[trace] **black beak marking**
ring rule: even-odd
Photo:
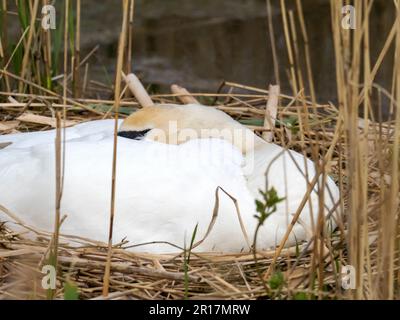
[[[137,131],[124,131],[118,132],[118,136],[121,137],[133,140],[140,140],[144,138],[144,136],[152,129],[145,129],[147,130]]]

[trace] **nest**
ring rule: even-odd
[[[125,242],[114,245],[112,252],[109,294],[106,298],[102,295],[104,274],[107,258],[107,244],[65,235],[60,235],[56,259],[58,267],[56,289],[44,290],[41,284],[44,276],[43,267],[55,258],[51,253],[53,235],[36,229],[21,222],[23,230],[18,232],[10,230],[8,223],[0,224],[0,299],[44,299],[50,297],[58,299],[77,297],[81,299],[283,299],[343,298],[345,294],[341,287],[338,266],[347,265],[346,235],[347,225],[345,219],[336,234],[320,238],[313,237],[306,243],[282,250],[278,255],[276,250],[256,253],[248,252],[235,254],[183,252],[175,254],[158,255],[138,253],[125,249],[129,244]],[[343,131],[338,128],[339,110],[332,105],[314,105],[300,95],[296,97],[281,96],[281,102],[274,115],[265,111],[270,92],[227,82],[228,93],[193,94],[203,104],[216,106],[261,135],[268,132],[274,142],[302,153],[308,157],[322,159],[328,154],[330,173],[342,188],[342,194],[346,194],[349,174],[343,165],[346,156],[343,151],[346,145]],[[47,130],[55,127],[55,111],[63,107],[59,98],[21,94],[16,102],[4,105],[0,117],[0,133],[5,134],[9,133]],[[112,100],[82,100],[70,100],[67,107],[68,125],[94,120],[112,117],[114,113]],[[369,160],[370,172],[368,208],[373,213],[378,197],[381,174],[376,168],[376,163],[372,154]],[[119,116],[124,117],[140,106],[134,99],[123,99]],[[160,103],[178,103],[179,94],[152,95],[153,100]],[[376,220],[370,219],[371,235],[376,229]],[[375,123],[364,124],[359,127],[369,126],[372,134],[376,128]],[[9,214],[10,220],[19,220],[6,208],[0,208]],[[318,246],[312,244],[322,242],[326,250],[318,251]],[[341,201],[342,211],[346,206],[347,198]],[[266,125],[268,118],[274,122],[274,126]],[[371,135],[371,144],[377,142]],[[387,128],[387,141],[391,139]],[[377,245],[371,241],[371,248]]]

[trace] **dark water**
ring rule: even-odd
[[[158,84],[163,91],[172,83],[179,83],[195,91],[215,91],[222,80],[232,81],[264,88],[275,81],[269,36],[267,31],[266,0],[136,0],[136,12],[133,66],[135,71],[141,74],[145,82]],[[334,101],[336,96],[334,55],[331,34],[330,6],[328,0],[302,0],[307,28],[310,39],[311,55],[318,99],[325,102],[329,100]],[[89,50],[95,45],[101,43],[100,60],[112,75],[114,67],[117,43],[121,22],[120,2],[108,0],[104,1],[86,0],[83,3],[83,47]],[[374,6],[371,31],[372,63],[375,62],[393,22],[393,6],[390,0],[377,0]],[[279,4],[279,0],[272,0],[276,42],[279,58],[281,82],[284,92],[291,92],[287,75],[288,61]],[[390,89],[393,62],[388,58],[377,78],[377,83]],[[104,75],[104,68],[98,65],[91,72]],[[288,8],[295,8],[293,0],[286,0]],[[300,29],[298,25],[298,35],[300,38]]]

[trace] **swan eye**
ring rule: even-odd
[[[144,136],[152,129],[145,129],[147,130],[135,131],[122,131],[118,133],[118,136],[121,137],[134,140],[140,140],[144,138]]]

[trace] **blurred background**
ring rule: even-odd
[[[268,29],[266,0],[136,0],[133,64],[134,71],[138,72],[146,84],[154,84],[156,91],[166,91],[171,83],[178,83],[196,92],[203,91],[211,92],[216,91],[223,80],[265,88],[271,83],[275,82],[270,40]],[[104,1],[84,0],[82,4],[82,48],[83,56],[99,43],[100,47],[96,55],[99,63],[91,66],[91,75],[97,78],[108,78],[112,83],[118,39],[121,25],[121,10],[119,1],[108,0]],[[304,15],[310,43],[312,64],[318,100],[324,102],[330,101],[336,102],[336,78],[332,38],[329,0],[303,0]],[[392,25],[394,12],[385,0],[377,0],[373,5],[371,22],[372,62],[376,61],[378,55],[383,46]],[[283,92],[291,92],[287,74],[289,66],[285,41],[279,0],[271,0],[274,30],[280,69],[281,84]],[[377,83],[388,88],[392,80],[393,64],[388,58],[377,77]],[[288,9],[295,9],[295,0],[286,1]],[[300,26],[298,32],[300,38]]]

